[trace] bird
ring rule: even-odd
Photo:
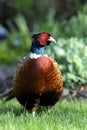
[[[63,91],[63,78],[58,64],[55,60],[55,59],[49,56],[48,55],[46,51],[47,46],[48,46],[52,43],[56,44],[56,40],[50,34],[46,32],[40,32],[42,33],[33,34],[32,38],[32,42],[29,55],[26,56],[21,59],[17,65],[14,73],[13,80],[13,89],[11,89],[12,93],[14,92],[14,94],[19,103],[27,109],[27,110],[32,112],[33,117],[35,117],[36,112],[39,106],[43,106],[47,108],[49,113],[51,108],[51,107],[55,105],[58,101]]]

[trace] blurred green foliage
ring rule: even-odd
[[[9,19],[13,20],[14,17],[20,13],[24,15],[27,21],[27,22],[31,29],[32,31],[33,24],[36,23],[40,23],[44,21],[45,22],[47,14],[52,8],[55,12],[54,18],[56,21],[60,21],[60,22],[66,19],[66,20],[70,20],[72,17],[77,15],[77,12],[85,10],[84,9],[84,7],[87,13],[86,5],[85,7],[86,3],[87,5],[87,0],[75,0],[77,1],[73,0],[43,0],[45,1],[41,0],[12,0],[14,1],[10,0],[0,0],[0,22],[6,27],[8,26],[6,25],[8,20]]]
[[[10,29],[11,27],[11,31],[10,32],[6,30],[7,39],[4,39],[6,40],[0,42],[0,63],[9,64],[13,64],[17,62],[20,58],[26,54],[26,56],[29,52],[29,50],[31,43],[31,34],[29,30],[26,22],[23,16],[21,15],[20,15],[16,17],[15,20],[16,23],[18,27],[17,29],[11,21],[8,21],[8,25]]]
[[[64,86],[68,88],[72,88],[80,86],[83,84],[87,84],[87,71],[86,73],[87,67],[87,38],[81,38],[74,37],[66,39],[60,38],[57,39],[57,43],[56,46],[52,45],[51,46],[49,50],[48,48],[48,53],[54,57],[58,63],[62,71],[64,80]]]
[[[63,20],[61,23],[54,20],[56,19],[54,19],[55,11],[52,9],[51,9],[47,16],[47,18],[46,22],[43,22],[41,23],[39,29],[40,27],[40,31],[44,31],[44,30],[54,33],[52,34],[56,36],[54,37],[62,37],[66,38],[69,37],[67,38],[72,37],[87,37],[87,13],[82,12],[78,12],[77,16],[73,16],[70,20],[66,21],[68,20]]]

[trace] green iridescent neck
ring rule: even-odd
[[[48,54],[46,53],[46,49],[47,48],[43,47],[32,46],[30,51],[33,53],[39,54],[42,55]]]

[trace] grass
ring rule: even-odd
[[[32,115],[32,114],[27,112],[15,99],[6,103],[5,103],[2,101],[0,101],[0,130],[87,130],[87,100],[86,102],[74,101],[68,102],[65,100],[56,104],[52,109],[50,115],[46,110],[46,109],[40,111],[39,109],[38,111],[35,118],[33,120]]]

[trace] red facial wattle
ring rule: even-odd
[[[39,34],[38,39],[38,40],[41,46],[42,45],[46,45],[47,40],[49,37],[50,36],[46,33],[41,33],[43,34]]]

